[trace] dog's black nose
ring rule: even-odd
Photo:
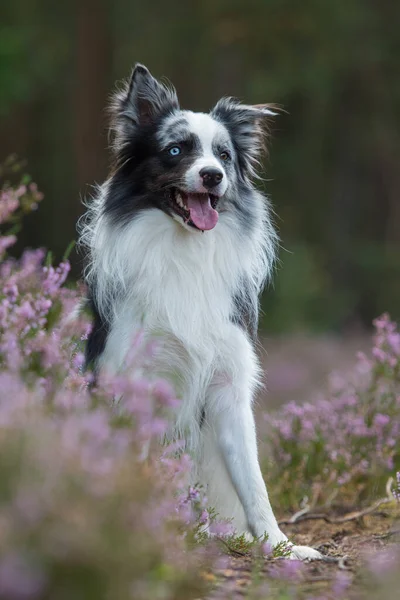
[[[212,167],[204,167],[199,172],[201,179],[202,177],[204,187],[208,188],[212,188],[217,186],[223,178],[223,172],[216,168]]]

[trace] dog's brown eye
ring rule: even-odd
[[[230,159],[230,154],[226,151],[222,152],[221,151],[220,156],[221,160],[226,161]]]

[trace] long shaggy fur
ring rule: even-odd
[[[268,105],[248,106],[230,98],[221,99],[209,114],[181,111],[175,90],[155,80],[144,66],[137,65],[131,79],[116,95],[112,105],[113,169],[109,178],[97,191],[80,223],[80,242],[88,254],[85,275],[94,316],[94,325],[87,349],[87,364],[96,370],[107,369],[114,372],[123,370],[134,332],[141,327],[147,337],[160,340],[153,367],[155,376],[173,377],[182,401],[171,436],[183,437],[195,460],[194,480],[200,480],[206,488],[209,501],[221,516],[232,520],[238,532],[248,532],[254,536],[268,535],[273,545],[285,539],[274,517],[258,462],[255,427],[252,406],[255,391],[260,382],[260,369],[254,348],[257,328],[259,294],[274,265],[277,237],[271,221],[269,202],[252,184],[265,139],[263,121],[273,113]],[[318,557],[313,549],[295,546],[292,555],[299,557]]]

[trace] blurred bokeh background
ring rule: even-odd
[[[235,95],[247,103],[278,102],[285,110],[274,123],[269,160],[265,161],[265,188],[272,199],[283,245],[275,285],[264,297],[262,326],[269,334],[291,332],[362,332],[380,312],[389,311],[395,320],[400,314],[400,3],[391,0],[203,0],[198,2],[183,0],[84,0],[55,3],[51,0],[3,0],[0,9],[0,161],[12,152],[27,160],[28,170],[46,196],[38,212],[27,218],[20,244],[47,247],[59,258],[75,235],[75,222],[82,212],[81,197],[90,194],[92,184],[105,179],[108,160],[105,106],[116,81],[128,75],[135,61],[144,62],[156,76],[166,76],[176,85],[183,107],[208,111],[221,95]],[[75,276],[79,276],[79,257],[73,256]]]

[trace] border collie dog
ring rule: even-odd
[[[118,372],[123,370],[135,330],[141,329],[147,338],[157,337],[160,341],[154,361],[154,373],[175,378],[182,403],[176,414],[174,436],[183,438],[197,465],[192,477],[205,487],[209,503],[221,517],[231,519],[238,534],[245,532],[257,537],[268,534],[271,545],[287,540],[276,521],[259,465],[252,403],[255,391],[260,382],[260,369],[254,348],[257,328],[259,294],[273,267],[277,237],[272,224],[267,200],[252,184],[264,142],[263,121],[274,112],[266,105],[248,106],[230,98],[222,98],[208,114],[181,110],[175,90],[170,86],[156,80],[144,66],[137,64],[129,82],[115,95],[111,109],[111,127],[114,165],[109,177],[99,189],[83,220],[80,231],[81,243],[87,248],[88,262],[85,274],[94,321],[86,352],[86,363],[98,371]],[[320,558],[318,551],[305,546],[291,546],[294,558]]]

